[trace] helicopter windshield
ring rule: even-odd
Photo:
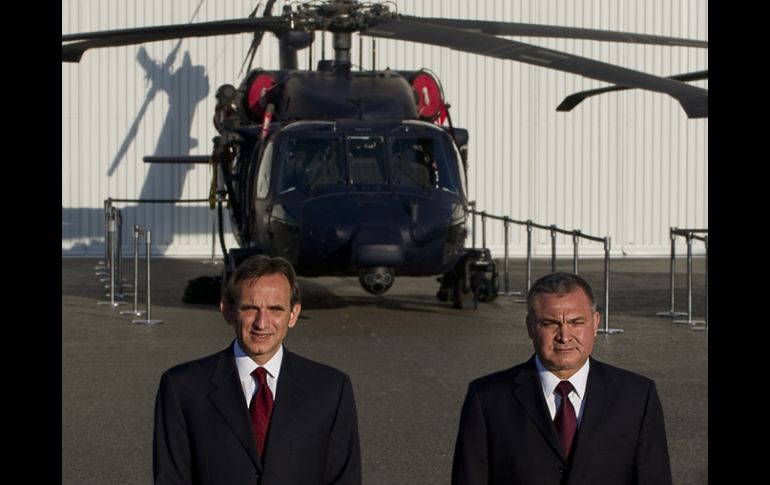
[[[343,152],[341,138],[288,138],[285,142],[285,155],[282,167],[282,175],[279,188],[280,193],[295,189],[304,192],[309,192],[319,187],[345,183],[345,174],[343,158],[339,155]]]
[[[344,139],[338,136],[284,137],[280,167],[279,194],[295,190],[305,193],[311,193],[325,187],[348,185],[359,187],[387,186],[425,190],[444,190],[458,194],[462,192],[458,162],[449,141],[439,136],[435,137],[408,133],[395,133],[390,136],[349,136]]]

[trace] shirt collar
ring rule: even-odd
[[[259,365],[241,349],[239,341],[235,340],[233,346],[233,350],[239,377],[242,381],[247,378],[251,379],[251,374]],[[283,357],[283,345],[281,345],[275,355],[263,366],[266,370],[269,376],[277,380],[279,375]]]
[[[536,354],[535,356],[535,363],[543,390],[546,396],[552,395],[556,387],[561,380],[555,375],[545,368]],[[590,359],[587,359],[584,365],[574,374],[568,379],[573,386],[577,395],[581,400],[584,398],[587,382],[587,378],[590,366]]]

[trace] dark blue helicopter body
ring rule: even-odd
[[[252,118],[264,117],[269,104],[276,115],[266,123],[240,127],[235,162],[230,171],[224,169],[225,182],[237,209],[230,212],[243,255],[256,252],[287,257],[300,275],[358,275],[366,291],[381,293],[391,286],[395,275],[435,275],[450,271],[467,251],[463,246],[468,204],[465,190],[463,162],[456,139],[463,144],[468,140],[466,130],[445,128],[420,120],[417,97],[407,79],[412,73],[381,72],[357,73],[331,67],[328,71],[302,72],[295,71],[255,72],[240,89],[242,99],[256,76],[271,76]]]

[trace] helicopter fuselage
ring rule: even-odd
[[[289,71],[276,73],[277,87],[270,86],[275,119],[235,128],[239,138],[234,163],[225,177],[232,207],[231,215],[236,238],[243,249],[289,259],[300,276],[358,275],[364,288],[373,293],[387,291],[396,275],[439,275],[451,270],[463,254],[468,209],[463,162],[458,145],[448,129],[419,119],[417,97],[403,76],[396,72],[370,73]],[[468,138],[465,130],[457,129],[464,141]]]

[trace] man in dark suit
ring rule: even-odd
[[[220,307],[227,322],[234,327],[236,339],[228,348],[210,356],[174,367],[163,374],[156,400],[153,459],[155,484],[206,484],[357,485],[361,483],[361,461],[355,404],[350,378],[336,369],[308,360],[285,349],[282,343],[289,329],[295,326],[301,309],[299,292],[293,268],[286,259],[255,256],[243,262],[235,271],[226,287]]]
[[[577,275],[555,272],[536,281],[528,294],[527,328],[536,354],[525,363],[475,380],[470,384],[462,410],[452,472],[452,485],[521,484],[620,485],[672,484],[662,408],[653,380],[589,358],[599,326],[600,316],[596,309],[595,297],[588,283]]]

